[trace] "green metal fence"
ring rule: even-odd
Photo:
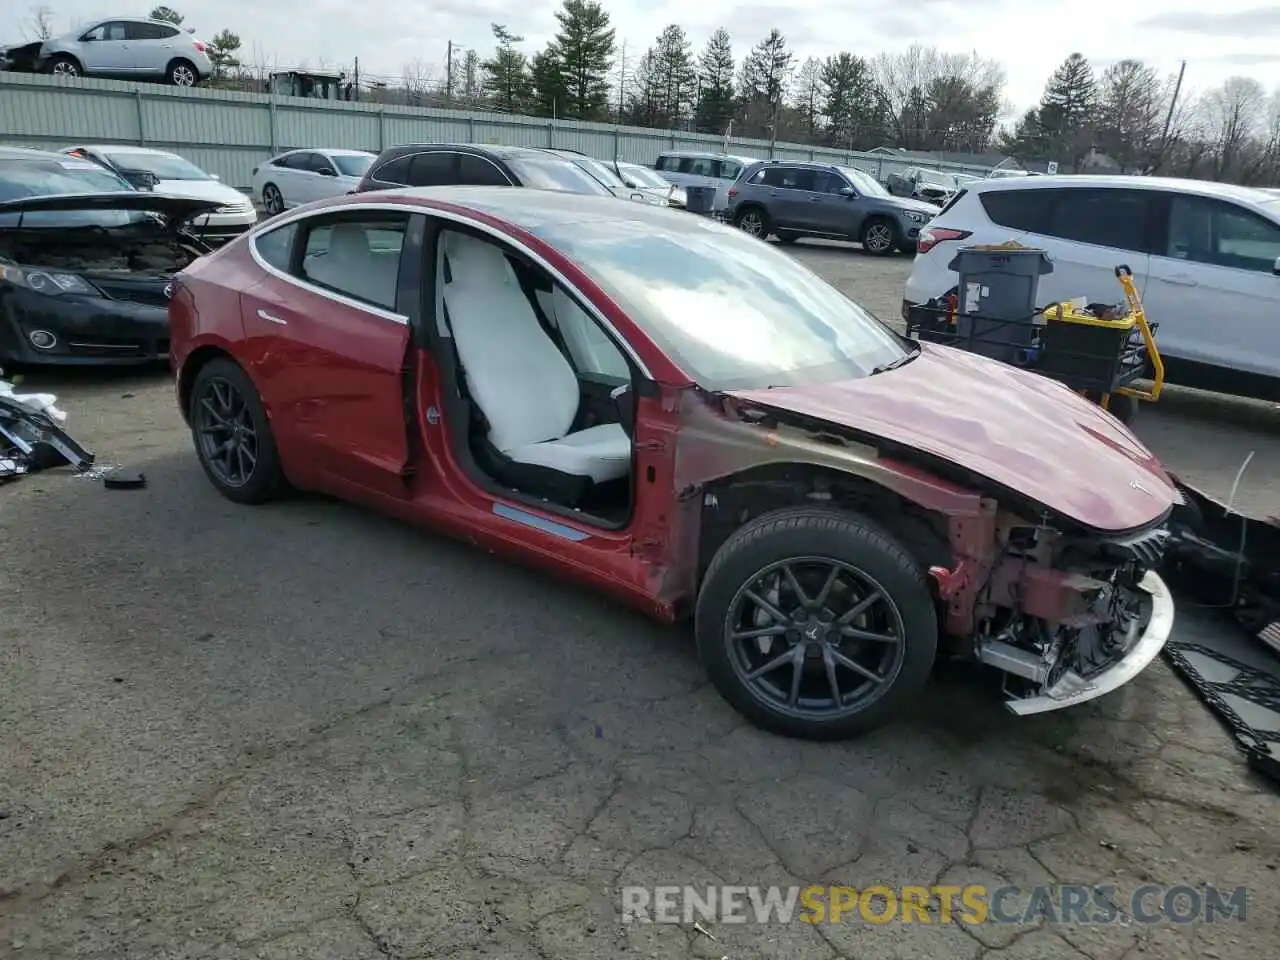
[[[665,149],[720,150],[723,138],[709,135],[480,112],[420,108],[364,102],[331,102],[211,89],[183,89],[145,83],[0,72],[0,143],[37,148],[58,148],[79,143],[130,143],[175,151],[233,186],[248,189],[254,166],[286,149],[319,146],[377,151],[400,143],[442,141],[568,148],[599,157],[651,164]],[[744,156],[825,160],[855,166],[881,179],[916,162],[885,156],[788,143],[733,139],[729,151]],[[981,175],[989,168],[939,163],[933,167]]]

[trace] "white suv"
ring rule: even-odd
[[[1260,190],[1217,183],[1148,177],[1088,175],[991,179],[968,184],[919,235],[914,266],[906,285],[903,311],[951,292],[958,278],[947,266],[961,246],[1012,241],[1046,250],[1053,261],[1053,272],[1039,279],[1040,305],[1085,295],[1092,302],[1119,302],[1123,295],[1115,279],[1114,267],[1126,263],[1132,270],[1149,319],[1159,325],[1157,340],[1170,381],[1241,395],[1280,400],[1280,196]]]

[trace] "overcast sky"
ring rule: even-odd
[[[1233,74],[1253,75],[1269,89],[1280,88],[1280,5],[1266,6],[1247,0],[1077,0],[1060,4],[1011,0],[781,0],[755,5],[725,0],[704,0],[695,4],[665,0],[606,0],[630,64],[669,22],[682,24],[697,49],[718,25],[729,29],[739,58],[775,26],[782,29],[799,59],[846,50],[865,56],[905,48],[915,41],[955,52],[975,51],[1004,63],[1008,79],[1006,97],[1020,110],[1037,102],[1050,69],[1074,50],[1085,54],[1099,69],[1125,56],[1140,56],[1166,73],[1176,73],[1180,59],[1188,59],[1186,86],[1194,90],[1214,86]],[[406,63],[444,64],[448,39],[486,54],[492,47],[490,22],[497,22],[526,37],[525,49],[533,53],[555,32],[554,3],[529,4],[526,0],[405,0],[364,9],[348,0],[225,0],[174,5],[205,40],[226,26],[243,40],[243,60],[280,65],[347,66],[358,56],[364,73],[400,78]],[[88,21],[125,12],[115,0],[49,0],[57,33]],[[0,41],[30,37],[33,5],[10,0],[0,14]],[[216,15],[199,12],[200,8],[216,8]]]

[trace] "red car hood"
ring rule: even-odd
[[[1056,382],[993,360],[945,347],[923,344],[920,356],[897,369],[863,379],[813,385],[730,392],[741,400],[815,418],[908,446],[961,466],[1096,530],[1121,531],[1140,527],[1159,519],[1180,497],[1158,460],[1115,417]]]

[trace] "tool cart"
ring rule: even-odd
[[[1131,423],[1139,401],[1157,401],[1164,385],[1164,369],[1155,340],[1156,325],[1147,321],[1129,266],[1121,265],[1114,270],[1125,297],[1117,304],[1089,302],[1085,298],[1035,307],[1039,277],[1052,272],[1053,264],[1044,251],[1013,244],[962,248],[949,266],[960,275],[956,289],[944,297],[907,311],[907,336],[950,346],[1024,368],[1059,381],[1102,406],[1123,422]],[[1152,381],[1147,389],[1138,384],[1144,378]]]

